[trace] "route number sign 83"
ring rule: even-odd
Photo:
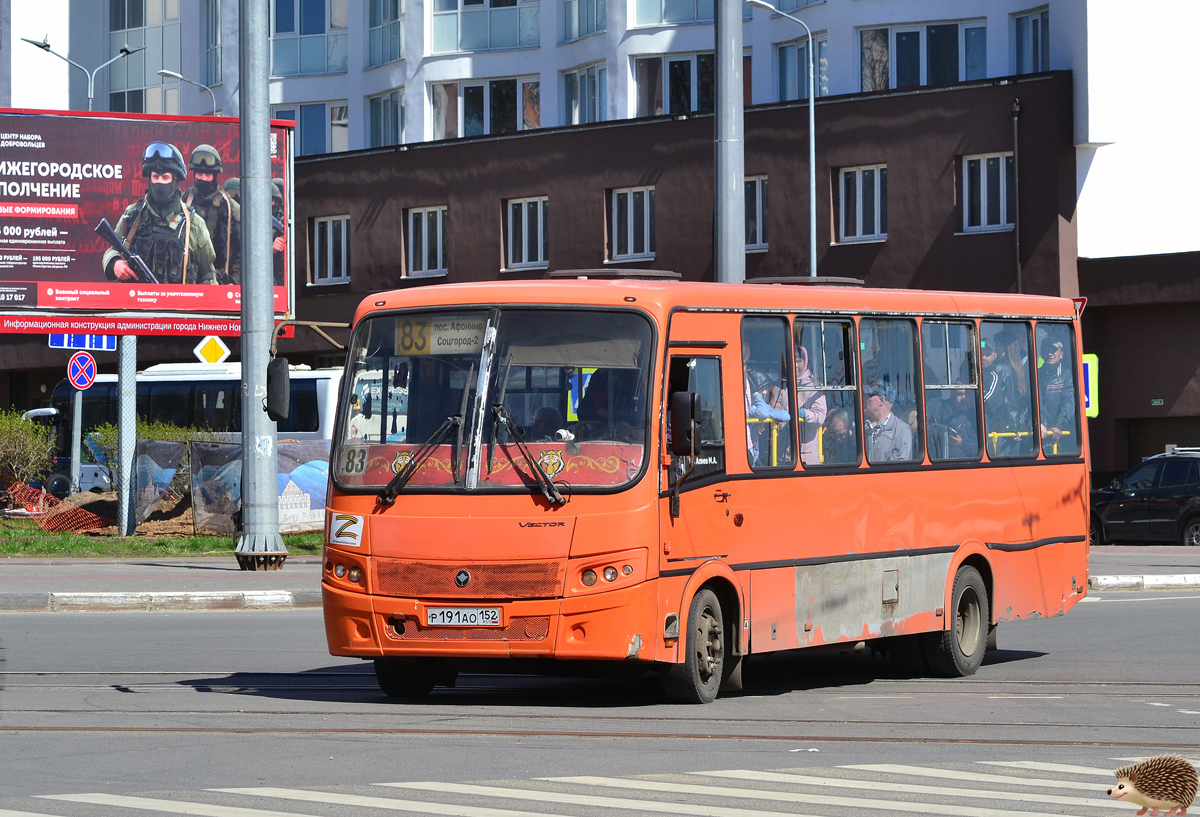
[[[396,349],[398,353],[411,356],[426,355],[430,353],[429,319],[416,318],[418,319],[403,319],[398,322],[396,332]]]

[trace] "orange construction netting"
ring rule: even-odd
[[[13,480],[5,474],[0,474],[0,489],[11,495],[13,507],[24,508],[39,527],[46,532],[73,532],[77,533],[106,527],[107,523],[98,516],[84,509],[63,501],[41,489],[33,488],[24,483]]]

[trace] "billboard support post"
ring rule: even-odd
[[[83,429],[83,391],[77,388],[73,392],[72,409],[73,418],[71,428],[71,438],[70,492],[75,494],[80,492],[81,459],[81,437]]]
[[[118,456],[116,479],[119,487],[118,506],[119,535],[132,536],[136,531],[136,520],[134,510],[136,434],[136,381],[137,335],[121,335],[118,341]]]
[[[243,269],[241,283],[242,334],[241,341],[243,411],[241,529],[235,553],[242,570],[280,569],[288,553],[279,532],[276,445],[276,426],[265,412],[267,367],[274,328],[272,230],[270,159],[270,114],[268,97],[269,11],[267,0],[242,0],[240,7],[240,118]]]

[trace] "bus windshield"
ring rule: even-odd
[[[424,454],[406,482],[408,491],[437,487],[464,490],[536,490],[539,469],[550,479],[573,489],[614,489],[628,484],[643,471],[648,435],[647,393],[653,349],[651,325],[643,315],[621,311],[528,308],[389,314],[363,319],[352,340],[345,406],[334,454],[335,476],[342,487],[370,489],[385,486],[424,448]]]

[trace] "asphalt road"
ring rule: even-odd
[[[614,681],[468,675],[420,703],[391,703],[379,693],[368,664],[327,656],[319,611],[200,613],[10,614],[0,616],[0,817],[35,814],[67,817],[183,813],[230,817],[306,814],[324,817],[392,811],[506,817],[518,814],[802,814],[824,817],[858,811],[1024,817],[1033,814],[1120,814],[1087,801],[1103,796],[1114,769],[1130,758],[1171,751],[1200,758],[1200,651],[1194,648],[1200,593],[1115,593],[1092,597],[1063,618],[1001,625],[999,646],[974,678],[953,680],[905,679],[884,659],[862,655],[792,654],[756,661],[746,668],[747,690],[703,708],[666,705],[653,678]],[[781,770],[811,770],[802,778],[777,778]],[[256,788],[255,792],[213,792],[218,788]]]

